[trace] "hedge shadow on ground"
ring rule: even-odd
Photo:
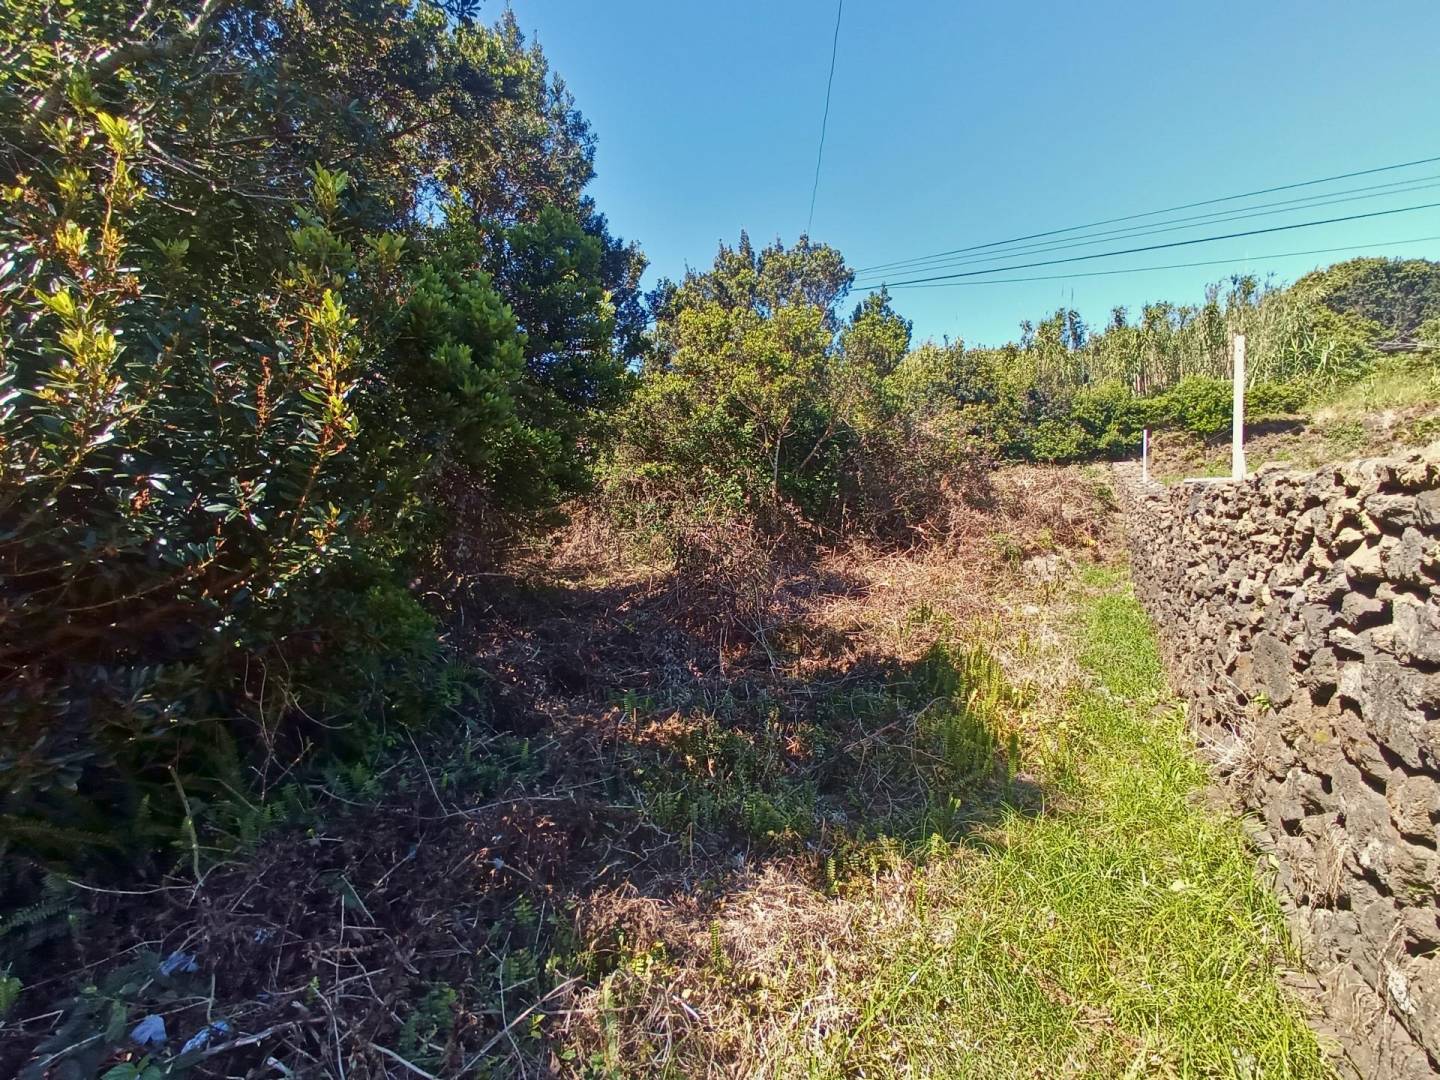
[[[456,642],[489,676],[483,706],[459,710],[419,739],[404,731],[375,760],[335,768],[255,811],[253,844],[206,860],[197,880],[187,855],[171,878],[124,892],[84,892],[80,930],[50,942],[45,977],[25,987],[0,1044],[0,1068],[20,1076],[89,1075],[141,1054],[131,1034],[142,1018],[161,1016],[169,1038],[147,1050],[198,1077],[262,1068],[271,1057],[303,1072],[339,1070],[352,1080],[395,1070],[395,1055],[435,1075],[457,1075],[483,1062],[553,1066],[543,1027],[520,1019],[532,1005],[548,1012],[619,964],[635,961],[637,944],[593,909],[594,898],[622,893],[704,920],[770,865],[822,893],[867,859],[923,857],[928,844],[958,842],[1004,813],[1040,811],[1045,793],[1017,769],[1003,726],[1017,700],[993,659],[922,616],[913,630],[933,643],[910,663],[855,647],[844,634],[806,621],[806,605],[863,590],[860,580],[809,564],[784,571],[762,603],[746,604],[730,590],[704,598],[705,583],[664,575],[608,583],[488,581],[482,604],[456,605]]]

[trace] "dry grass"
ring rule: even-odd
[[[835,879],[818,881],[804,860],[745,859],[726,875],[726,888],[707,899],[641,897],[630,891],[593,898],[579,909],[584,938],[627,943],[623,953],[576,1002],[557,1037],[572,1051],[575,1075],[720,1077],[825,1076],[1326,1076],[1327,1070],[1297,1006],[1278,986],[1282,933],[1277,903],[1260,885],[1239,823],[1197,805],[1192,795],[1203,780],[1174,709],[1159,713],[1159,661],[1140,610],[1105,574],[1046,603],[1030,620],[1046,626],[1031,662],[1074,674],[1067,694],[1037,701],[1025,719],[1036,744],[1026,758],[1048,789],[1040,808],[1007,810],[956,845],[935,838],[918,852],[875,843]],[[879,576],[905,586],[936,579],[914,568],[912,576]],[[950,582],[925,595],[943,603]]]
[[[1122,751],[1139,728],[1122,699],[1153,692],[1115,683],[1079,709],[1074,695],[1098,684],[1076,629],[1075,578],[1107,560],[1110,501],[1100,473],[1035,468],[1000,472],[980,508],[957,500],[943,534],[909,552],[850,547],[809,554],[730,526],[686,535],[673,550],[644,549],[587,513],[451,602],[455,643],[489,674],[488,712],[359,775],[331,777],[307,798],[305,814],[274,824],[260,850],[176,888],[161,919],[140,898],[107,897],[108,934],[81,955],[100,970],[117,951],[194,952],[201,976],[168,1006],[176,1030],[221,1016],[240,1039],[196,1065],[195,1075],[263,1075],[270,1059],[303,1076],[662,1076],[1103,1075],[1217,1060],[1206,1011],[1246,1023],[1273,1019],[1295,1041],[1294,1018],[1272,994],[1267,947],[1212,919],[1218,910],[1257,911],[1242,847],[1228,846],[1214,911],[1165,896],[1160,910],[1130,877],[1114,881],[1110,861],[1160,874],[1213,836],[1168,794],[1160,840],[1136,847],[1134,821],[1115,832],[1111,791],[1140,783],[1177,791],[1195,780],[1170,757],[1131,759]],[[1232,937],[1219,960],[1251,972],[1236,987],[1258,1004],[1246,1014],[1192,948],[1215,947],[1221,930]],[[36,1008],[28,1045],[60,1031],[68,1005],[51,1015]],[[1151,1024],[1156,992],[1179,997],[1191,1010]],[[1092,775],[1096,747],[1130,771]],[[1149,962],[1202,972],[1157,981]],[[127,1024],[153,1004],[116,997]],[[1139,958],[1132,974],[1106,975],[1120,957]],[[1187,921],[1172,935],[1162,920],[1183,909]]]
[[[1055,695],[1079,675],[1073,650],[1055,619],[1044,616],[1070,566],[1101,559],[1109,525],[1103,479],[1091,470],[1023,468],[1000,473],[984,508],[957,505],[944,541],[902,552],[853,545],[806,557],[735,528],[684,536],[673,572],[663,552],[645,557],[596,517],[585,515],[531,556],[532,577],[566,584],[570,601],[554,611],[563,629],[526,611],[527,631],[498,622],[480,654],[515,689],[546,687],[553,722],[572,725],[560,741],[630,765],[688,755],[697,735],[719,715],[752,754],[765,740],[754,702],[803,718],[839,695],[867,690],[920,663],[940,635],[988,641],[1022,705],[1007,716],[1036,767],[1055,759],[1065,734],[1022,703]],[[681,858],[665,868],[652,859],[617,883],[575,897],[573,966],[591,974],[566,1009],[554,1037],[574,1055],[565,1071],[657,1072],[682,1059],[686,1076],[706,1058],[711,1075],[762,1075],[775,1064],[766,1057],[782,1036],[824,1040],[854,1022],[856,1004],[842,991],[870,936],[893,931],[910,917],[916,852],[893,842],[854,842],[852,829],[823,822],[810,836],[758,838],[711,823],[671,833],[648,817]],[[857,756],[880,758],[915,741],[915,711],[841,732]],[[804,724],[783,726],[779,786],[813,766],[817,751]],[[587,677],[577,693],[559,693],[543,663],[557,648],[586,661]],[[917,796],[892,784],[868,793],[877,809]],[[602,618],[573,603],[579,594],[603,600]],[[729,768],[723,754],[699,763],[701,773]],[[629,787],[636,805],[646,805],[644,780]],[[798,963],[819,980],[792,980]],[[612,653],[617,627],[625,648]]]

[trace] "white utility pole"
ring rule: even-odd
[[[1232,461],[1232,480],[1241,481],[1245,479],[1246,471],[1244,448],[1244,407],[1246,372],[1246,340],[1244,334],[1234,334],[1232,343],[1233,369]]]

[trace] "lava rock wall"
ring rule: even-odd
[[[1440,451],[1440,443],[1406,456],[1353,462],[1310,473],[1266,468],[1242,483],[1145,484],[1131,466],[1116,466],[1117,496],[1124,510],[1136,592],[1157,625],[1172,684],[1188,701],[1198,741],[1233,801],[1252,813],[1324,1013],[1319,1026],[1341,1044],[1348,1068],[1365,1077],[1430,1077],[1440,1072],[1440,711]]]

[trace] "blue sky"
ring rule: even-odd
[[[1226,0],[1174,5],[1108,1],[1010,3],[846,0],[813,236],[836,246],[858,267],[1312,178],[1440,155],[1440,4],[1433,0]],[[834,0],[740,0],[726,4],[652,0],[511,0],[522,28],[539,39],[598,136],[596,199],[617,233],[640,242],[652,262],[647,282],[710,264],[720,240],[793,241],[806,226],[835,15]],[[1223,259],[1223,265],[1067,280],[896,290],[895,306],[915,323],[916,336],[998,344],[1015,336],[1018,321],[1073,303],[1090,321],[1101,322],[1114,304],[1199,300],[1205,283],[1236,270],[1288,278],[1355,253],[1440,257],[1440,241],[1398,242],[1440,235],[1439,208],[1361,221],[1019,272],[1018,277]],[[1126,242],[1132,246],[1439,201],[1436,187]],[[1440,182],[1440,163],[1252,200],[1262,202],[1401,180]],[[1262,255],[1366,244],[1365,250],[1273,260]],[[1015,259],[1024,262],[1103,250],[1092,247]]]

